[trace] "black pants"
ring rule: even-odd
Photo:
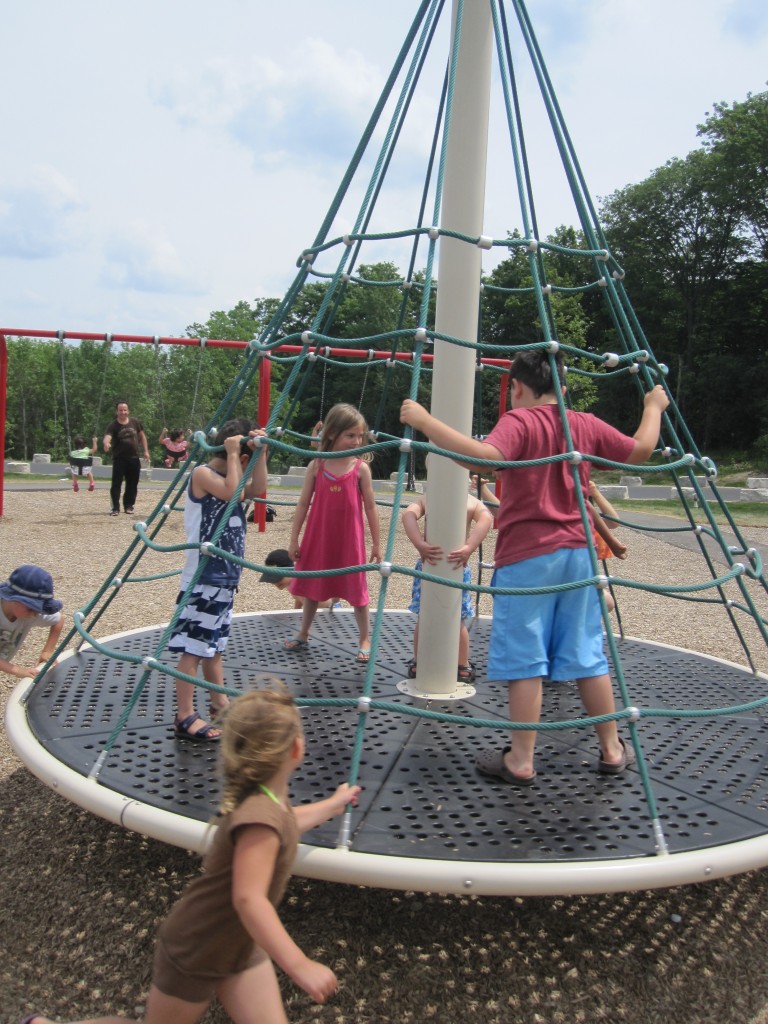
[[[123,481],[125,481],[125,490],[123,496],[123,506],[124,510],[132,509],[135,504],[140,476],[141,465],[140,458],[115,455],[113,459],[111,488],[110,493],[112,509],[116,511],[120,510],[120,497]]]

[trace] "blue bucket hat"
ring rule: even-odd
[[[50,615],[60,611],[63,606],[62,602],[54,598],[52,576],[45,570],[35,565],[22,565],[13,571],[7,581],[0,585],[0,598],[20,603],[39,614]]]

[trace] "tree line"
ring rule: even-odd
[[[768,356],[764,325],[768,319],[768,91],[730,105],[718,103],[698,130],[702,145],[684,158],[672,159],[645,179],[603,199],[599,215],[609,247],[626,272],[625,286],[651,349],[669,368],[668,385],[702,451],[740,450],[768,464]],[[56,461],[64,460],[73,435],[102,436],[118,400],[125,400],[144,424],[152,447],[162,428],[198,429],[209,421],[244,361],[243,351],[85,342],[76,345],[10,338],[5,458],[29,460],[34,452],[49,452]],[[399,434],[398,408],[410,385],[409,371],[400,365],[315,360],[300,388],[300,398],[288,407],[290,428],[306,435],[334,402],[349,401],[359,406],[373,428]],[[389,262],[357,267],[356,276],[373,284],[347,286],[334,301],[325,323],[336,338],[354,338],[384,334],[420,324],[420,274],[409,291],[400,288],[401,270]],[[583,289],[583,264],[557,250],[544,252],[547,280],[565,287],[550,297],[555,334],[561,341],[598,353],[612,350],[614,328],[599,295]],[[531,283],[528,261],[522,249],[514,249],[486,278],[481,310],[481,340],[487,344],[520,344],[541,339],[541,327],[534,299],[523,290]],[[188,325],[187,336],[247,341],[263,332],[281,304],[275,298],[239,302],[229,311],[213,311],[206,322]],[[624,389],[581,384],[577,402],[625,429],[636,420],[636,409]],[[323,305],[329,284],[322,281],[305,284],[278,329],[282,338],[306,329]],[[486,433],[498,415],[499,373],[479,373],[473,432]],[[565,249],[585,247],[581,229],[562,225],[547,240]],[[273,400],[280,396],[293,363],[278,356],[272,360]],[[257,401],[256,380],[242,396],[235,413],[253,416]],[[395,467],[397,453],[376,460],[374,474],[384,477]],[[429,402],[430,374],[427,366],[420,378],[419,399]],[[434,296],[427,325],[434,324]]]

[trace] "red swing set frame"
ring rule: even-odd
[[[241,341],[218,339],[203,339],[192,337],[154,336],[85,332],[71,332],[44,330],[11,329],[1,328],[0,333],[0,450],[4,454],[0,465],[0,517],[4,515],[5,451],[5,428],[7,407],[8,355],[6,337],[24,337],[62,341],[69,340],[89,340],[139,344],[244,349],[250,343]],[[271,360],[265,357],[260,366],[256,422],[262,427],[268,422],[270,409]],[[413,353],[340,348],[327,348],[323,353],[333,357],[411,361]],[[508,375],[502,375],[500,383],[499,416],[507,409]],[[253,514],[260,531],[265,531],[266,511],[264,503],[259,503]],[[275,351],[288,355],[301,354],[303,346],[286,344],[278,347]],[[509,359],[482,358],[482,364],[508,368]],[[432,353],[422,355],[424,362],[432,362]],[[500,498],[500,482],[496,482],[496,495]]]

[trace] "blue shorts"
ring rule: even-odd
[[[197,583],[194,588],[187,604],[182,611],[168,644],[168,650],[179,653],[185,653],[202,658],[211,658],[225,650],[229,638],[235,590],[237,588]],[[178,595],[177,604],[181,601],[182,594]]]
[[[421,577],[414,577],[413,580],[411,600],[408,610],[416,615],[420,615],[421,586],[422,582]],[[474,614],[472,600],[472,592],[468,591],[462,591],[461,604],[461,620],[464,621],[472,618]],[[467,584],[472,582],[472,575],[468,564],[463,571],[463,583]],[[418,559],[415,568],[418,571],[422,571],[422,560]]]
[[[607,673],[608,667],[604,652],[601,608],[596,588],[592,586],[541,595],[494,595],[492,628],[488,656],[487,679],[500,681],[544,677],[557,681],[586,678]],[[508,588],[548,587],[590,578],[593,574],[588,549],[562,549],[558,551],[498,568],[492,577],[492,586]]]

